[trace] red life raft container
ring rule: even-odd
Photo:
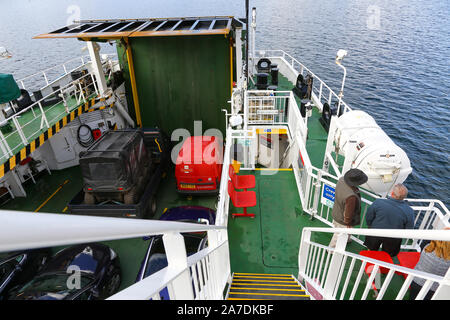
[[[186,139],[178,155],[175,168],[175,174],[178,192],[188,194],[213,194],[219,192],[220,181],[222,169],[222,162],[223,146],[221,140],[213,136],[194,136]]]

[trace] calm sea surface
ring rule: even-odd
[[[346,49],[349,53],[344,62],[348,72],[344,99],[352,108],[367,111],[395,142],[406,151],[411,161],[413,172],[406,181],[412,198],[439,198],[449,206],[450,190],[449,178],[450,60],[450,1],[434,0],[347,0],[278,0],[274,1],[252,0],[249,5],[257,7],[257,49],[282,49],[302,62],[338,92],[343,72],[333,63],[337,49]],[[245,16],[245,0],[166,0],[162,1],[148,0],[125,1],[103,0],[0,0],[0,44],[14,54],[13,58],[0,62],[0,72],[14,74],[17,79],[87,53],[80,50],[85,44],[73,39],[51,40],[32,40],[32,36],[54,30],[65,25],[77,14],[83,19],[166,17],[221,15]],[[113,52],[114,48],[105,45],[101,52]]]

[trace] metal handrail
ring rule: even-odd
[[[95,84],[96,80],[92,73],[88,73],[79,78],[58,89],[58,90],[48,94],[39,100],[35,102],[26,108],[14,114],[2,121],[4,123],[13,122],[15,129],[6,135],[0,134],[0,146],[7,151],[0,157],[0,161],[3,161],[16,153],[21,148],[21,144],[14,146],[10,146],[7,139],[14,134],[18,133],[22,141],[22,144],[26,145],[29,143],[28,139],[34,136],[38,132],[42,130],[42,125],[45,125],[48,129],[53,121],[65,114],[69,114],[71,110],[66,107],[63,112],[57,115],[52,119],[47,119],[42,103],[45,99],[59,94],[64,95],[66,90],[70,88],[75,88],[74,93],[71,97],[79,95],[79,100],[77,97],[77,101],[81,102],[82,99],[85,103],[87,101],[83,91],[88,85],[87,83],[83,88],[80,83],[80,80],[90,78],[98,95],[97,87]],[[41,117],[41,125],[40,129],[32,133],[28,137],[24,132],[24,128]],[[20,124],[18,120],[20,116],[30,111],[33,112],[34,117],[31,120],[24,124]],[[64,98],[60,101],[51,106],[46,107],[46,111],[50,110],[62,102],[64,103]],[[35,113],[35,109],[39,109]]]
[[[294,72],[298,75],[299,74],[303,75],[305,71],[309,74],[320,83],[318,90],[316,86],[316,81],[313,81],[313,100],[317,101],[320,109],[322,106],[322,98],[324,94],[324,89],[327,89],[329,93],[328,100],[328,104],[331,106],[332,97],[335,97],[339,102],[340,98],[320,77],[319,77],[303,64],[289,54],[282,50],[256,50],[256,57],[274,58],[278,58],[282,59],[286,62],[286,66],[290,68]],[[344,106],[344,112],[350,111],[352,110],[343,100],[340,104]],[[317,95],[314,91],[314,89],[319,91]],[[290,62],[286,60],[287,58]],[[299,70],[296,69],[297,66]]]
[[[22,89],[26,89],[25,85],[25,81],[38,77],[42,77],[43,75],[45,81],[45,85],[41,87],[41,89],[52,84],[54,82],[68,74],[86,65],[90,64],[90,55],[85,55],[80,57],[79,57],[68,60],[61,64],[56,65],[27,76],[16,81],[22,85]],[[49,80],[50,74],[49,76],[49,71],[57,70],[62,68],[64,73],[56,79],[52,81]],[[68,65],[73,62],[81,60],[81,63],[74,68],[68,70]],[[116,54],[104,54],[110,59],[112,57],[116,57]]]
[[[350,252],[346,250],[347,240],[350,235],[378,236],[382,237],[407,238],[433,240],[450,241],[450,230],[418,230],[382,229],[324,228],[304,228],[299,250],[299,270],[298,277],[313,295],[313,299],[342,299],[346,298],[352,300],[356,299],[367,300],[370,289],[374,290],[376,300],[382,300],[388,288],[397,289],[398,293],[395,299],[399,300],[404,298],[409,286],[414,278],[419,278],[425,280],[425,284],[416,299],[423,299],[434,282],[440,284],[433,298],[438,299],[449,299],[450,269],[443,277],[374,259]],[[311,237],[313,232],[334,233],[340,234],[335,248],[330,247],[314,242]],[[400,291],[398,281],[392,281],[395,272],[403,275]],[[388,269],[386,278],[382,282],[378,270],[382,267]],[[362,284],[364,289],[360,297],[356,297],[357,290]],[[363,273],[368,272],[368,280],[364,283]],[[368,263],[374,264],[369,271],[366,267]],[[351,280],[352,275],[357,275],[356,279]]]

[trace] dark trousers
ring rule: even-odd
[[[369,250],[373,250],[375,251],[379,250],[380,246],[382,246],[382,251],[386,252],[392,257],[396,256],[399,253],[402,239],[392,238],[378,237],[370,236],[366,236],[365,239],[364,244]]]
[[[422,288],[420,285],[413,281],[412,280],[410,287],[410,293],[409,300],[415,300],[415,299]],[[423,299],[426,300],[431,300],[432,296],[434,295],[435,291],[429,290],[428,292]]]

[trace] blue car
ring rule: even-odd
[[[141,264],[141,266],[137,276],[136,282],[140,281],[152,274],[168,266],[168,264],[161,235],[143,238],[145,240],[150,242],[144,259]],[[209,208],[198,206],[181,206],[179,207],[171,208],[161,216],[159,220],[168,221],[188,222],[193,223],[203,223],[213,225],[215,224],[215,211]],[[207,247],[207,232],[199,232],[197,233],[182,233],[185,241],[186,251],[189,256]],[[163,289],[160,294],[162,299],[168,299],[167,289]]]
[[[32,280],[22,285],[17,286],[11,289],[8,294],[8,299],[13,300],[82,300],[103,299],[109,297],[117,291],[120,285],[121,279],[121,274],[119,258],[113,250],[104,244],[96,243],[89,243],[68,247],[60,251],[46,263]]]

